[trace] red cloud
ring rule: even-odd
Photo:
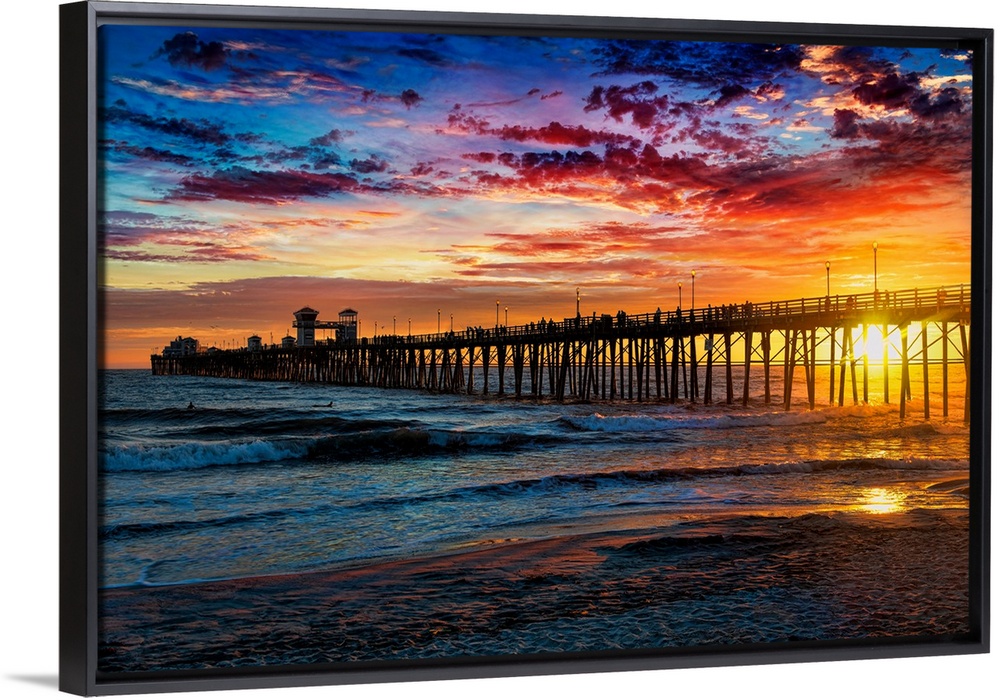
[[[494,163],[497,159],[496,154],[491,152],[480,152],[478,153],[471,153],[463,154],[462,158],[482,163]]]
[[[623,145],[631,145],[636,148],[640,142],[636,138],[603,130],[595,131],[583,126],[567,126],[554,121],[543,127],[505,126],[501,128],[487,131],[505,140],[511,140],[520,142],[533,141],[554,145],[566,145],[580,148],[592,146],[596,144]]]
[[[177,188],[168,196],[168,200],[193,201],[218,199],[251,203],[279,204],[308,197],[323,197],[339,192],[358,189],[358,182],[348,175],[331,173],[319,173],[296,170],[272,171],[256,171],[237,166],[226,170],[217,171],[211,175],[195,174],[183,178]]]
[[[641,129],[647,129],[652,127],[657,116],[669,106],[669,98],[665,95],[655,96],[659,88],[654,82],[649,80],[627,87],[613,85],[609,87],[595,86],[586,100],[585,111],[605,109],[607,115],[620,123],[626,115],[631,115],[633,123]]]

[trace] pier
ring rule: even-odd
[[[923,418],[931,418],[930,367],[939,366],[942,417],[949,417],[949,373],[959,372],[964,385],[964,420],[968,423],[970,411],[969,380],[970,288],[968,284],[765,302],[734,304],[629,315],[623,313],[572,317],[561,320],[421,335],[385,335],[368,338],[349,337],[308,346],[275,346],[171,356],[151,355],[152,373],[409,389],[554,401],[700,402],[750,405],[754,401],[791,408],[794,386],[804,387],[808,404],[846,405],[848,390],[851,403],[897,402],[903,419],[913,398],[912,373],[919,373]],[[900,371],[890,383],[890,366]],[[880,350],[870,353],[872,339]]]

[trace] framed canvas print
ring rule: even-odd
[[[61,6],[61,688],[80,695],[290,686],[974,653],[988,651],[989,394],[992,30],[423,12],[84,2]]]

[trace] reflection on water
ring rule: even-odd
[[[875,514],[889,514],[904,510],[905,494],[884,488],[868,488],[862,492],[856,509],[866,513]]]

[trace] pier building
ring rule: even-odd
[[[295,312],[293,325],[297,330],[297,347],[316,347],[316,330],[335,330],[335,341],[340,342],[352,342],[358,339],[358,312],[350,308],[344,309],[339,313],[337,321],[323,321],[317,320],[320,312],[307,306]]]
[[[169,345],[164,347],[163,354],[164,357],[184,357],[197,355],[201,350],[200,342],[196,339],[191,337],[187,337],[177,336]]]
[[[297,343],[298,347],[313,347],[315,344],[315,336],[316,322],[319,312],[307,306],[300,309],[293,314],[295,318],[293,325],[297,330]]]

